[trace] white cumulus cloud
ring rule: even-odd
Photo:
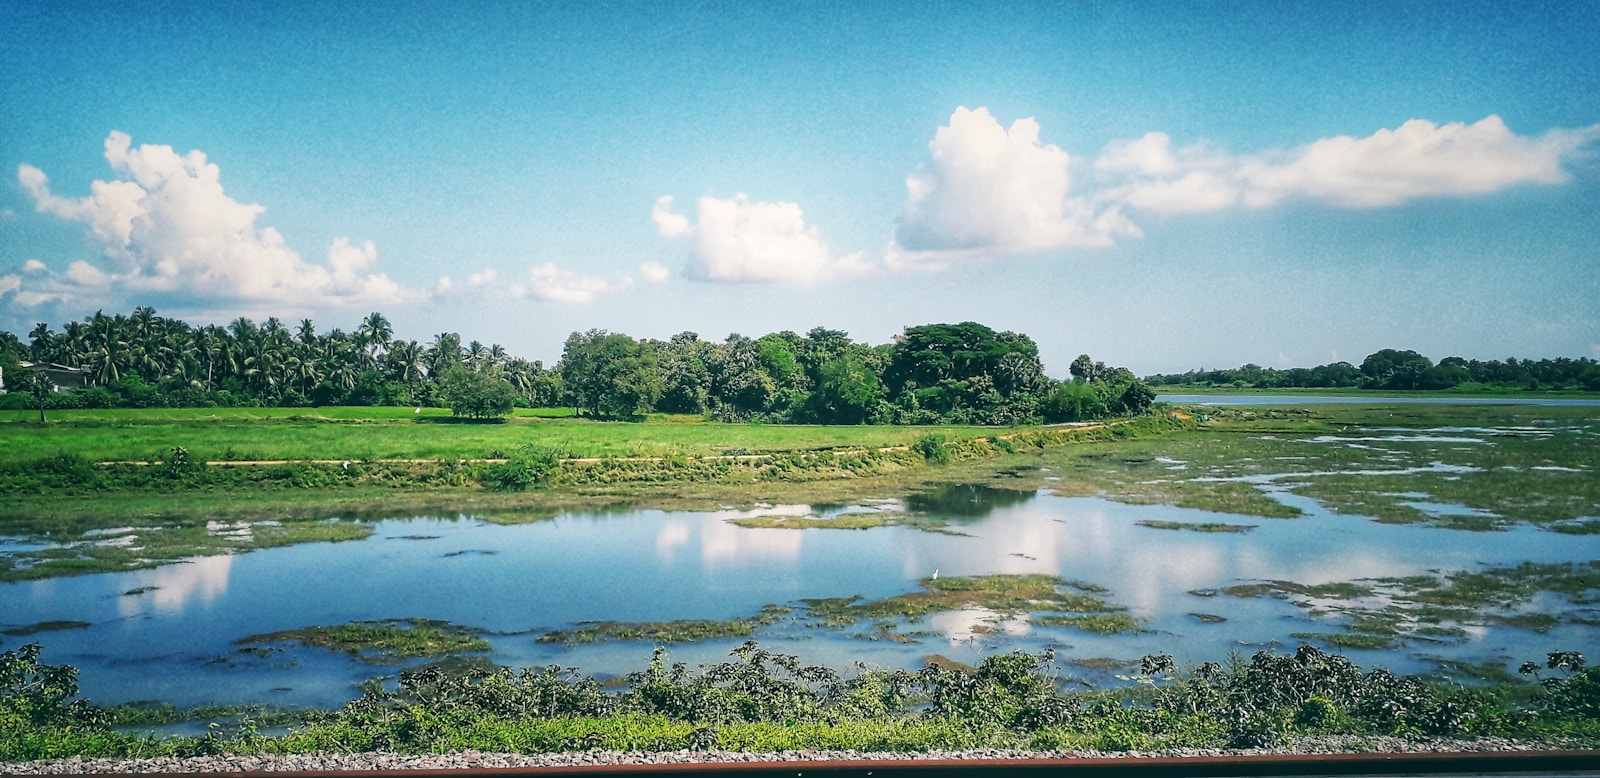
[[[695,279],[719,282],[807,285],[830,279],[866,272],[871,266],[858,254],[835,256],[816,228],[806,224],[802,208],[794,202],[753,201],[741,193],[732,198],[700,197],[696,219],[692,224],[686,216],[673,212],[671,195],[659,197],[651,214],[662,237],[690,239],[688,274]]]
[[[969,256],[991,256],[1064,246],[1101,246],[1111,244],[1117,236],[1139,236],[1138,228],[1122,216],[1117,206],[1100,204],[1088,198],[1070,196],[1069,155],[1057,146],[1040,142],[1040,125],[1032,118],[1016,119],[1007,130],[984,107],[972,110],[960,106],[929,144],[929,159],[906,179],[908,198],[891,247],[891,256],[900,261],[939,260]]]
[[[1411,119],[1395,129],[1381,129],[1366,137],[1339,136],[1321,139],[1293,148],[1234,155],[1199,144],[1175,150],[1163,132],[1108,144],[1094,164],[1102,178],[1114,183],[1101,192],[1100,199],[1160,213],[1213,211],[1236,206],[1267,207],[1295,197],[1320,201],[1342,208],[1394,207],[1420,198],[1481,195],[1524,184],[1556,184],[1570,179],[1564,165],[1589,144],[1600,139],[1600,125],[1574,130],[1555,129],[1534,137],[1515,135],[1497,115],[1472,123],[1437,124],[1423,119]]]
[[[66,198],[52,193],[46,173],[25,163],[18,168],[18,181],[42,213],[85,223],[101,252],[95,263],[75,261],[63,275],[50,275],[39,282],[43,293],[71,297],[77,289],[175,293],[210,299],[321,305],[394,303],[417,297],[375,269],[377,254],[371,241],[356,244],[341,236],[330,245],[325,265],[307,261],[287,245],[278,230],[255,225],[265,207],[238,202],[223,192],[219,168],[197,150],[180,155],[167,145],[132,146],[129,135],[114,131],[106,138],[104,156],[120,179],[94,181],[86,198]]]

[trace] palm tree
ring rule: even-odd
[[[253,340],[257,333],[255,325],[247,318],[240,316],[227,325],[227,330],[234,340],[243,343]]]
[[[393,340],[393,329],[391,323],[382,313],[375,311],[367,315],[357,329],[357,334],[364,338],[376,358],[378,352],[387,350]]]
[[[400,340],[394,342],[385,356],[386,375],[391,379],[411,386],[423,379],[425,367],[423,349],[415,340]]]
[[[481,372],[489,366],[489,349],[479,341],[473,340],[468,345],[465,359],[467,366],[475,371]]]
[[[56,342],[51,354],[52,358],[65,364],[76,365],[81,364],[88,350],[87,340],[88,328],[87,323],[74,321],[66,324],[62,335]]]
[[[31,345],[29,354],[35,363],[46,363],[54,360],[57,347],[56,337],[51,331],[49,324],[45,322],[38,322],[30,334]]]
[[[530,404],[535,404],[536,399],[534,391],[538,369],[531,363],[523,358],[510,359],[505,369],[505,377],[517,391],[529,400]]]
[[[118,339],[112,338],[106,340],[87,356],[91,382],[100,385],[106,385],[117,382],[122,376],[128,361],[128,354],[123,343]]]
[[[135,340],[143,340],[151,336],[161,323],[161,319],[156,314],[155,310],[149,306],[138,306],[134,311],[128,322],[130,326],[130,337]]]
[[[279,318],[275,317],[269,317],[262,327],[261,332],[266,338],[275,343],[286,343],[289,339],[289,331]]]
[[[425,362],[431,377],[436,378],[451,367],[461,364],[462,354],[460,335],[456,333],[447,332],[436,335],[433,342],[427,347],[425,354]]]

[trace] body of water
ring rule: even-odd
[[[964,536],[893,527],[857,530],[744,529],[727,522],[739,516],[813,512],[811,506],[774,506],[754,511],[575,513],[524,525],[499,526],[464,516],[381,520],[371,538],[200,558],[151,570],[0,584],[0,629],[66,619],[90,626],[4,639],[8,649],[34,639],[45,645],[44,661],[77,665],[84,694],[101,703],[164,699],[180,705],[218,702],[334,706],[358,695],[357,683],[398,670],[331,652],[294,646],[258,654],[241,652],[235,640],[266,632],[373,619],[427,618],[486,630],[495,663],[522,666],[558,664],[605,676],[642,668],[652,652],[650,643],[620,642],[568,646],[536,642],[537,635],[588,620],[647,621],[749,617],[769,603],[797,605],[800,598],[861,596],[871,600],[915,591],[928,576],[1044,573],[1097,585],[1143,623],[1141,633],[1104,636],[971,610],[938,614],[911,628],[935,632],[913,644],[851,637],[869,626],[830,631],[793,618],[759,629],[754,637],[770,648],[847,670],[854,662],[915,668],[931,653],[970,663],[996,652],[1054,646],[1062,659],[1133,658],[1163,650],[1183,661],[1224,660],[1231,652],[1297,644],[1290,633],[1336,631],[1333,621],[1289,600],[1203,594],[1239,582],[1277,579],[1309,584],[1495,566],[1600,559],[1600,536],[1571,536],[1525,527],[1506,532],[1479,533],[1376,523],[1363,517],[1329,514],[1310,499],[1281,495],[1307,511],[1305,519],[1271,519],[971,487],[953,487],[925,497],[852,509],[913,508],[948,518]],[[1542,633],[1511,626],[1474,626],[1460,640],[1394,651],[1349,651],[1358,661],[1406,672],[1430,669],[1429,655],[1513,666],[1555,649],[1590,649],[1600,628],[1566,623]],[[1207,534],[1140,527],[1148,520],[1256,524],[1247,533]],[[692,663],[721,660],[742,638],[673,646],[672,658]],[[1111,672],[1069,667],[1068,672],[1109,682]],[[1195,613],[1224,616],[1224,623],[1204,623]]]

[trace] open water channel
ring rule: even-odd
[[[769,648],[845,669],[855,662],[915,668],[932,653],[972,664],[991,653],[1054,646],[1067,672],[1091,683],[1111,682],[1116,669],[1070,665],[1091,658],[1133,659],[1161,650],[1193,663],[1271,646],[1293,649],[1295,632],[1327,632],[1335,625],[1303,598],[1235,597],[1208,591],[1264,579],[1310,584],[1516,564],[1600,560],[1600,535],[1570,536],[1524,526],[1506,532],[1474,532],[1391,524],[1324,511],[1312,500],[1280,493],[1307,512],[1300,519],[1270,519],[976,487],[951,487],[908,506],[951,521],[952,535],[891,526],[864,530],[740,528],[727,522],[740,516],[906,508],[888,503],[849,507],[771,506],[749,511],[572,513],[528,524],[500,526],[465,516],[404,518],[378,522],[371,538],[199,558],[145,571],[77,576],[0,585],[0,629],[55,620],[87,621],[87,627],[5,638],[4,648],[40,640],[46,662],[77,665],[84,694],[100,704],[161,699],[181,706],[213,702],[336,706],[358,695],[358,683],[398,669],[292,643],[278,651],[244,652],[234,641],[260,633],[373,619],[426,618],[485,630],[495,663],[517,666],[570,665],[601,677],[642,668],[650,658],[650,643],[622,641],[569,646],[536,641],[539,635],[590,620],[645,621],[746,618],[768,604],[797,604],[798,599],[860,595],[870,600],[911,592],[928,576],[1043,573],[1100,586],[1142,624],[1141,632],[1102,635],[974,610],[946,612],[905,628],[927,633],[909,643],[861,638],[868,626],[832,630],[805,620],[802,608],[753,635]],[[1557,649],[1591,650],[1600,643],[1596,609],[1555,602],[1545,593],[1524,606],[1532,610],[1562,607],[1581,616],[1543,631],[1492,623],[1469,625],[1452,639],[1389,650],[1345,650],[1359,662],[1411,673],[1433,668],[1432,656],[1514,666]],[[672,646],[671,658],[692,663],[718,661],[744,637]],[[1255,524],[1249,532],[1212,534],[1141,527],[1148,520]],[[1194,614],[1222,615],[1227,621],[1206,623]]]

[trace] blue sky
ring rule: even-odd
[[[0,303],[0,327],[14,332],[146,304],[196,322],[274,315],[351,328],[367,310],[383,310],[410,339],[448,330],[552,362],[569,331],[598,327],[656,339],[691,329],[708,338],[827,326],[879,344],[910,324],[971,319],[1034,336],[1053,375],[1081,351],[1143,373],[1244,364],[1311,365],[1393,347],[1482,358],[1600,356],[1600,3],[1437,3],[851,4],[263,3],[11,2],[0,6]]]

